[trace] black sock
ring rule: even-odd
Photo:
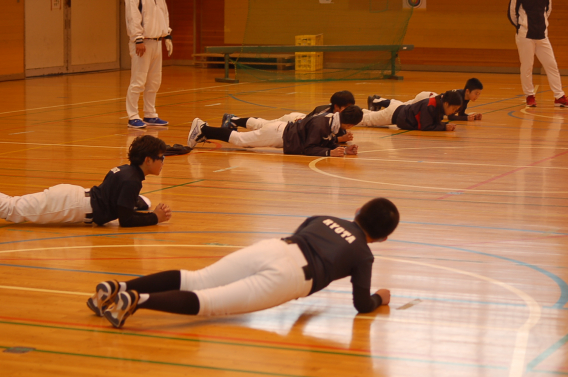
[[[230,134],[235,130],[233,130],[229,128],[221,128],[204,125],[201,129],[202,134],[208,139],[220,140],[223,141],[228,142],[229,140]]]
[[[171,291],[155,293],[150,294],[148,299],[143,303],[138,305],[138,308],[141,308],[166,312],[179,314],[194,315],[198,314],[200,307],[199,299],[195,293],[191,291],[187,291],[171,290]]]
[[[181,270],[171,270],[145,276],[126,282],[127,290],[134,290],[140,293],[150,293],[170,291],[175,290],[179,290],[181,285]]]
[[[247,122],[249,118],[248,117],[246,118],[241,118],[234,120],[233,119],[230,121],[238,127],[241,127],[246,128],[246,122]]]
[[[373,104],[380,110],[382,108],[388,108],[386,107],[390,106],[391,100],[383,100]]]

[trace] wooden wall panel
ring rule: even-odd
[[[24,4],[23,0],[3,0],[0,4],[0,56],[3,56],[0,60],[0,80],[9,79],[23,78],[25,69],[24,56]]]

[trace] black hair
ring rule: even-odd
[[[472,78],[467,81],[464,89],[469,90],[470,92],[474,90],[483,90],[483,85],[479,79],[475,78]]]
[[[363,205],[355,217],[355,221],[366,233],[370,237],[375,240],[384,238],[390,235],[397,227],[400,218],[398,210],[394,204],[389,200],[385,198],[376,198]]]
[[[150,135],[144,135],[134,139],[129,148],[128,157],[132,165],[142,165],[147,157],[154,159],[158,157],[160,153],[164,154],[167,148],[165,142],[160,139]]]
[[[336,105],[339,107],[343,107],[356,104],[355,103],[355,99],[352,93],[344,90],[345,91],[340,91],[335,93],[331,96],[330,100],[331,106]]]
[[[442,102],[446,103],[450,106],[461,106],[463,103],[462,97],[457,90],[451,90],[437,96],[441,98]]]
[[[349,105],[339,115],[341,124],[345,124],[356,125],[362,121],[363,117],[363,113],[360,107],[353,105]]]

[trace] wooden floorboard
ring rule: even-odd
[[[439,92],[462,87],[469,77],[477,76],[485,86],[480,99],[467,110],[484,114],[481,122],[459,122],[456,132],[426,132],[356,127],[353,131],[360,155],[337,158],[290,156],[271,148],[243,149],[221,142],[200,143],[189,155],[167,157],[161,176],[147,176],[142,192],[155,203],[164,202],[173,208],[171,221],[146,228],[119,228],[115,221],[104,226],[12,224],[0,219],[0,351],[15,347],[29,347],[35,350],[24,354],[0,353],[1,376],[229,376],[511,376],[568,376],[568,220],[568,109],[555,108],[545,76],[536,76],[538,108],[525,108],[518,75],[404,72],[402,81],[218,84],[214,80],[223,70],[165,66],[157,103],[158,113],[170,126],[128,130],[124,99],[131,72],[121,71],[39,78],[0,83],[2,101],[0,132],[0,192],[11,195],[33,193],[63,182],[90,187],[100,183],[110,168],[127,163],[127,147],[136,135],[157,135],[169,144],[185,144],[192,119],[198,117],[218,127],[224,113],[273,119],[292,111],[308,112],[327,101],[336,90],[350,90],[363,108],[370,93],[406,101],[424,89]],[[373,288],[391,288],[391,305],[361,316],[353,309],[349,279],[340,280],[312,296],[256,313],[215,318],[192,317],[140,310],[118,331],[90,312],[84,303],[99,281],[109,279],[125,280],[162,270],[202,268],[235,250],[260,240],[289,235],[308,215],[325,214],[351,219],[357,207],[379,195],[391,199],[401,211],[401,224],[387,242],[370,246],[375,255]]]

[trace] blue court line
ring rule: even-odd
[[[94,274],[103,274],[123,276],[140,277],[145,275],[136,274],[119,273],[104,271],[95,271],[85,270],[69,269],[59,268],[45,267],[37,266],[23,265],[7,264],[1,263],[0,266],[22,268],[37,269],[54,271],[75,272]]]
[[[568,372],[556,371],[538,370],[530,370],[531,372],[538,373],[545,373],[559,375],[568,375]]]
[[[424,243],[419,242],[407,241],[389,240],[392,242],[412,244],[450,249],[487,256],[507,261],[525,267],[532,269],[552,279],[558,286],[561,292],[559,299],[554,305],[550,306],[550,308],[557,309],[564,309],[564,307],[568,301],[568,284],[558,276],[546,270],[535,265],[520,261],[510,258],[492,254],[457,247]]]
[[[535,367],[550,356],[568,342],[568,334],[567,334],[552,345],[546,350],[530,362],[527,365],[527,371],[536,372],[533,367]],[[543,371],[537,371],[540,372],[555,373],[564,374],[568,374],[567,372]]]

